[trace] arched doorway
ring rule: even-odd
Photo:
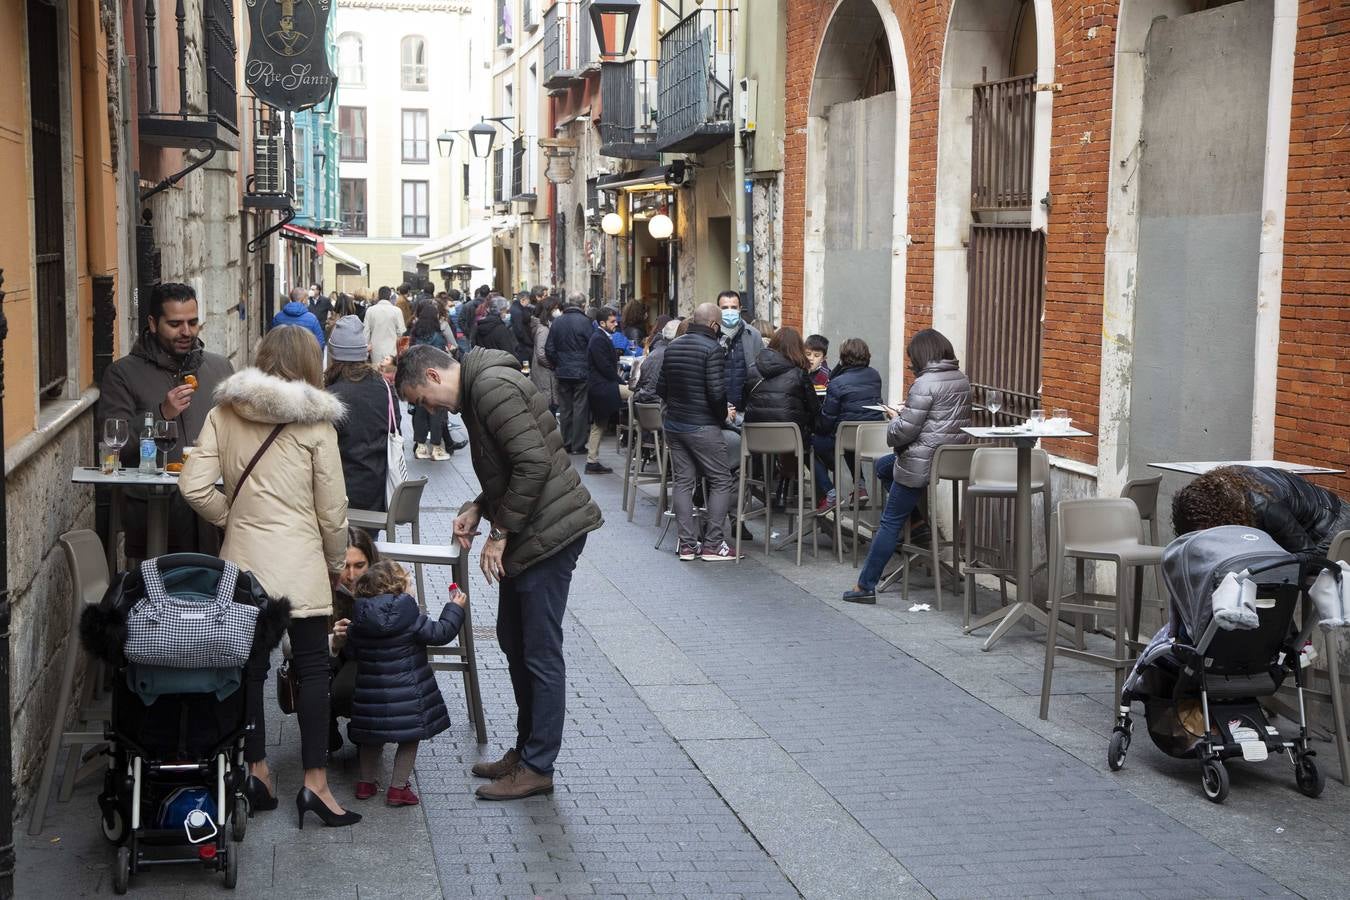
[[[842,0],[834,11],[817,56],[808,108],[803,319],[805,333],[820,333],[830,339],[832,357],[844,339],[861,336],[869,343],[874,367],[881,372],[889,397],[901,390],[908,185],[909,101],[908,67],[897,19],[886,0]]]
[[[986,391],[1001,390],[1007,413],[1023,417],[1040,404],[1040,325],[1044,291],[1044,237],[1049,179],[1050,93],[1037,87],[1053,80],[1053,41],[1048,0],[955,0],[950,13],[941,77],[934,243],[933,324],[953,341],[982,401]]]

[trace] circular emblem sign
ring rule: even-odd
[[[261,10],[261,19],[263,38],[273,53],[283,57],[294,57],[303,54],[313,40],[317,32],[317,19],[311,0],[272,0],[264,3]]]

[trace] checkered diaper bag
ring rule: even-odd
[[[240,569],[226,561],[217,584],[215,597],[198,599],[171,596],[167,592],[155,559],[143,560],[140,568],[147,596],[135,604],[128,617],[124,655],[132,663],[179,668],[207,668],[242,667],[250,657],[259,609],[251,604],[237,603],[233,600]]]

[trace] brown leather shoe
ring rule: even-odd
[[[491,779],[497,779],[509,774],[518,764],[520,760],[520,754],[513,748],[507,751],[500,759],[494,762],[482,762],[476,763],[471,767],[471,772],[475,777]]]
[[[553,792],[553,781],[551,776],[543,775],[535,772],[521,762],[510,773],[478,788],[476,794],[480,799],[497,801],[520,799],[539,794],[545,794]]]

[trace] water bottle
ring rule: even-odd
[[[152,413],[147,411],[144,415],[143,426],[139,436],[139,463],[138,470],[140,474],[153,475],[157,473],[157,450],[154,439],[154,425]]]

